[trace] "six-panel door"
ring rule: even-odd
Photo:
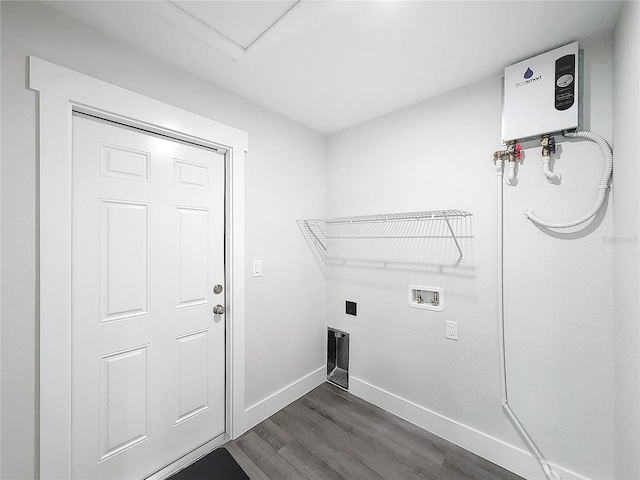
[[[86,116],[73,115],[72,352],[72,476],[79,479],[144,478],[225,431],[225,316],[213,315],[213,306],[224,303],[224,293],[214,294],[213,287],[224,282],[224,156],[213,151]]]

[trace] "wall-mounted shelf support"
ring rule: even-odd
[[[457,238],[451,226],[449,219],[449,217],[444,217],[444,219],[449,230],[455,243],[457,249],[460,255],[459,260],[460,262],[464,261],[464,256],[461,248]]]
[[[326,247],[320,239],[317,234],[312,227],[312,222],[318,222],[315,220],[303,220],[304,224],[305,227],[307,231],[311,236],[315,245],[323,249],[325,253],[327,252],[327,248]]]
[[[405,222],[421,222],[444,221],[459,253],[459,262],[464,261],[464,255],[456,234],[451,224],[451,219],[460,219],[472,216],[470,212],[454,209],[449,210],[441,210],[358,216],[314,219],[305,219],[297,221],[303,233],[307,238],[318,250],[324,258],[328,252],[328,240],[332,238],[343,238],[345,229],[352,225],[372,224],[372,228],[366,232],[370,238],[386,238],[384,234],[376,237],[375,224],[385,224]],[[412,238],[408,234],[406,238]],[[398,238],[403,238],[401,234]]]

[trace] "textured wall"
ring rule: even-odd
[[[613,244],[615,308],[616,416],[616,479],[626,480],[640,478],[640,366],[640,307],[638,293],[640,289],[640,170],[638,163],[640,119],[640,4],[636,2],[627,2],[621,11],[614,39],[613,100],[613,115],[615,156],[613,201],[614,231]]]
[[[496,77],[329,136],[328,210],[331,216],[455,208],[473,212],[472,224],[459,227],[474,237],[461,240],[468,259],[456,267],[453,242],[436,237],[425,242],[413,239],[378,242],[362,240],[358,261],[331,268],[328,289],[328,325],[351,332],[351,375],[465,425],[522,448],[522,444],[501,412],[498,345],[496,278],[496,191],[492,152],[500,147],[500,77]],[[525,205],[535,206],[538,214],[565,221],[588,212],[594,203],[603,161],[596,144],[563,141],[556,167],[565,177],[561,186],[548,185],[542,176],[540,150],[536,143],[526,145],[518,187],[505,187],[505,292],[510,395],[512,406],[549,460],[592,478],[611,478],[613,474],[613,322],[612,253],[607,240],[612,234],[610,206],[587,232],[559,239],[532,226],[521,213]],[[582,42],[586,57],[585,125],[611,141],[611,38],[606,36]],[[407,307],[408,284],[444,287],[446,307],[442,314]],[[368,256],[378,261],[383,254],[400,257],[408,263],[403,266],[361,261]],[[458,321],[459,342],[445,340],[445,320]],[[344,300],[358,301],[358,317],[344,316]],[[433,228],[432,236],[447,235],[441,226]]]
[[[26,56],[34,55],[208,117],[249,132],[250,151],[246,159],[246,387],[245,405],[250,406],[320,367],[324,361],[324,318],[325,282],[296,225],[295,219],[306,216],[322,216],[325,211],[325,142],[324,137],[215,86],[161,62],[36,2],[2,2],[2,117],[12,119],[2,123],[2,368],[2,479],[32,479],[37,467],[37,346],[38,337],[37,272],[36,93],[27,90]],[[264,276],[258,279],[251,278],[250,267],[253,258],[263,259]]]

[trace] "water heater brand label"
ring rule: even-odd
[[[503,142],[523,140],[572,129],[578,128],[577,76],[578,42],[570,44],[515,64],[505,69],[503,105]]]
[[[542,75],[536,77],[534,77],[518,83],[515,84],[516,88],[517,88],[529,85],[535,82],[542,80]]]
[[[534,71],[529,68],[528,67],[523,76],[524,80],[525,81],[521,81],[515,84],[515,87],[518,88],[529,85],[535,82],[542,80],[542,75],[537,75],[539,76],[534,77]]]

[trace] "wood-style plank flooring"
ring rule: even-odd
[[[517,480],[522,478],[510,472],[350,394],[326,382],[233,441],[224,445],[252,480],[383,480]]]

